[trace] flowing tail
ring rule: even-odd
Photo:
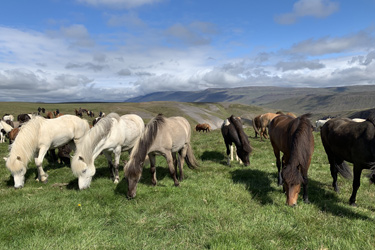
[[[190,169],[195,169],[199,166],[197,161],[193,153],[193,151],[191,147],[190,142],[188,145],[187,152],[185,157],[185,161]]]
[[[255,137],[257,137],[257,135],[260,135],[259,131],[256,125],[257,122],[255,121],[259,118],[255,117],[252,122],[252,125],[254,129],[255,133]]]
[[[342,176],[347,179],[351,179],[352,177],[352,172],[351,170],[345,161],[344,160],[341,164],[337,164],[336,161],[334,165],[335,167]]]

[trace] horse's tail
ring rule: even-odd
[[[193,153],[193,151],[189,142],[187,149],[187,152],[185,158],[185,160],[187,164],[190,169],[196,169],[199,165]]]
[[[350,168],[344,160],[341,164],[337,164],[337,162],[334,162],[334,166],[339,173],[345,178],[347,179],[351,179],[352,177],[352,172]]]

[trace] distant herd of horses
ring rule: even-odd
[[[39,182],[48,182],[48,176],[44,171],[42,165],[43,159],[50,150],[57,148],[62,151],[61,155],[69,159],[65,164],[70,164],[72,172],[78,179],[79,190],[89,188],[96,170],[94,162],[101,152],[105,155],[113,182],[119,183],[119,164],[121,152],[129,151],[129,158],[124,167],[124,174],[128,185],[127,196],[130,200],[136,196],[137,185],[141,177],[145,163],[149,162],[153,185],[157,185],[155,159],[156,155],[161,155],[166,158],[170,174],[176,187],[184,179],[183,166],[185,161],[189,168],[196,169],[198,165],[191,144],[191,124],[182,116],[168,117],[160,114],[153,118],[145,125],[141,117],[134,114],[120,116],[116,113],[105,114],[101,112],[90,127],[87,120],[81,118],[84,112],[89,116],[94,112],[79,108],[75,110],[75,115],[61,114],[57,108],[52,117],[40,115],[46,111],[38,107],[38,114],[23,114],[18,116],[18,126],[14,127],[13,115],[5,114],[0,122],[1,135],[6,134],[11,139],[11,132],[20,127],[9,148],[9,155],[5,158],[6,166],[13,176],[15,189],[24,187],[27,164],[34,158]],[[302,186],[303,190],[303,201],[308,204],[308,171],[314,149],[314,127],[311,122],[311,114],[306,114],[296,117],[293,113],[278,113],[266,113],[255,117],[252,122],[256,137],[270,139],[276,161],[278,173],[278,185],[282,185],[286,196],[286,203],[290,206],[295,206]],[[331,118],[317,121],[315,127],[319,129],[323,145],[329,161],[334,190],[338,193],[337,177],[338,173],[347,178],[352,178],[352,173],[345,161],[352,163],[354,173],[352,194],[349,200],[350,205],[356,206],[356,196],[360,183],[360,177],[363,169],[371,169],[370,181],[375,183],[375,114],[370,114],[367,119],[355,120],[344,118]],[[227,162],[228,166],[233,160],[234,145],[236,149],[236,158],[247,167],[250,163],[251,148],[249,137],[244,131],[241,118],[233,115],[222,121],[221,132],[226,146]],[[208,124],[196,124],[195,131],[209,132],[212,127]],[[70,157],[72,149],[75,153]],[[111,159],[114,154],[114,163]]]

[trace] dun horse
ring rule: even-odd
[[[87,121],[72,115],[67,115],[54,119],[48,119],[38,116],[34,117],[22,126],[11,148],[10,153],[6,161],[6,166],[11,172],[14,178],[14,184],[15,188],[21,188],[24,186],[25,176],[28,164],[35,155],[35,162],[38,172],[38,180],[42,182],[47,182],[48,176],[44,171],[42,167],[42,163],[45,155],[50,148],[56,148],[65,144],[73,140],[75,144],[79,144],[85,133],[90,129]]]
[[[344,177],[349,179],[352,175],[350,169],[344,161],[352,162],[354,173],[352,194],[349,200],[350,205],[356,206],[356,195],[360,185],[360,178],[363,169],[372,169],[371,180],[373,183],[375,179],[375,113],[369,116],[365,122],[355,122],[349,119],[335,118],[326,122],[321,129],[321,137],[323,145],[329,160],[331,175],[333,179],[333,186],[335,191],[338,192],[339,190],[337,183],[337,173],[340,173]]]
[[[314,148],[314,141],[312,125],[309,119],[310,114],[306,114],[296,118],[286,115],[279,115],[272,120],[269,127],[270,140],[273,147],[275,157],[278,170],[278,184],[283,186],[285,192],[287,197],[287,204],[293,206],[297,204],[298,195],[300,191],[301,183],[303,186],[303,199],[305,203],[308,203],[308,172]],[[280,160],[280,151],[284,153],[281,162]]]
[[[91,180],[95,173],[95,160],[102,151],[107,159],[110,170],[115,183],[118,183],[119,179],[118,165],[120,160],[121,152],[125,151],[129,151],[132,149],[144,130],[144,123],[141,117],[132,114],[120,116],[116,113],[112,113],[107,116],[100,119],[98,123],[84,136],[81,143],[73,157],[71,167],[73,172],[78,178],[79,189],[84,189],[90,186]],[[115,160],[114,165],[112,162],[112,152],[115,156]]]
[[[147,155],[148,155],[150,162],[150,168],[152,176],[152,184],[157,185],[155,159],[156,154],[161,154],[166,158],[170,174],[174,181],[174,185],[178,187],[179,183],[177,179],[177,164],[176,153],[177,151],[179,156],[178,161],[180,174],[179,175],[179,179],[180,181],[184,179],[183,170],[184,159],[190,168],[196,168],[198,165],[193,153],[190,142],[191,134],[191,128],[189,123],[184,117],[173,117],[167,118],[160,114],[148,123],[143,134],[138,142],[134,147],[130,155],[130,159],[123,169],[128,182],[128,190],[127,194],[128,198],[134,198],[136,195],[137,184],[141,176],[143,168],[143,165]]]
[[[232,143],[234,143],[236,147],[236,157],[238,161],[238,156],[244,164],[246,166],[250,164],[249,155],[252,151],[248,137],[244,132],[242,124],[240,120],[232,115],[232,116],[226,119],[222,125],[221,128],[222,135],[224,139],[226,147],[227,159],[227,164],[230,165],[230,161],[233,161],[233,148]]]

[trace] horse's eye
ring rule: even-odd
[[[86,173],[87,169],[85,169],[81,172],[84,174]]]

